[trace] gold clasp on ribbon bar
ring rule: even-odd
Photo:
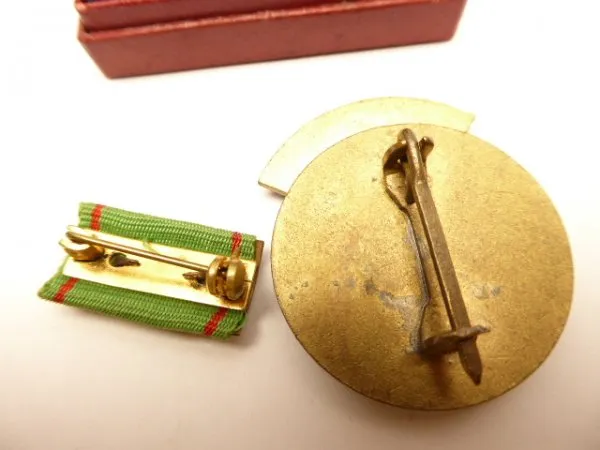
[[[253,291],[262,252],[262,242],[257,240],[256,261],[241,259],[239,248],[231,256],[217,255],[156,244],[148,244],[136,240],[101,232],[70,226],[65,237],[60,243],[69,256],[62,270],[65,275],[96,283],[210,305],[245,311],[249,306]]]

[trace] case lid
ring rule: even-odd
[[[337,3],[341,0],[87,0],[75,0],[75,6],[79,14],[83,28],[87,31],[96,31],[148,25],[233,14],[253,13],[259,11],[265,11],[268,15],[268,10],[273,9],[299,8],[329,3]]]

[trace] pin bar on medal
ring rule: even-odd
[[[477,336],[489,330],[481,326],[472,326],[461,291],[443,229],[428,182],[426,166],[426,159],[433,150],[435,144],[425,136],[419,141],[411,129],[404,129],[400,134],[397,144],[387,156],[387,160],[384,164],[401,171],[406,181],[406,198],[400,198],[399,189],[386,182],[387,191],[397,204],[416,205],[426,238],[430,254],[432,258],[437,278],[437,283],[441,291],[447,313],[452,330],[421,340],[419,347],[422,354],[426,356],[436,356],[457,352],[464,370],[477,386],[482,382],[483,365],[476,341]],[[422,331],[424,316],[423,314],[418,328]],[[420,255],[417,263],[424,265]],[[430,286],[432,280],[427,280]]]

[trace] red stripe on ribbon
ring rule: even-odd
[[[69,280],[64,283],[56,294],[53,299],[53,301],[60,303],[64,303],[65,300],[67,295],[75,286],[79,280],[76,278],[69,278]]]
[[[104,205],[96,205],[91,215],[91,228],[94,230],[99,231],[101,228],[101,220],[103,211],[105,207]]]
[[[204,329],[204,334],[208,336],[213,336],[222,321],[226,317],[228,310],[225,308],[221,308],[216,312],[214,313],[210,320],[207,324]],[[241,246],[243,239],[243,235],[238,232],[232,232],[232,254],[238,250]]]
[[[215,312],[208,323],[205,327],[203,332],[208,336],[213,336],[217,330],[220,324],[225,317],[228,311],[226,308],[221,308],[216,312]]]
[[[243,236],[241,233],[237,232],[233,232],[232,237],[232,253],[233,253],[240,248],[242,244]]]

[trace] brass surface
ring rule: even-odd
[[[251,300],[262,253],[263,243],[257,242],[257,261],[232,258],[235,267],[232,274],[227,273],[229,258],[219,259],[219,255],[215,255],[157,244],[146,244],[139,241],[96,231],[69,227],[68,236],[79,240],[83,238],[92,243],[94,247],[101,247],[119,250],[128,259],[141,261],[140,265],[127,265],[116,267],[110,264],[110,257],[78,262],[72,255],[68,257],[63,269],[65,275],[101,284],[205,304],[246,311]],[[227,265],[217,267],[216,276],[223,279],[222,292],[232,294],[233,300],[213,294],[202,284],[191,285],[189,273],[184,269],[191,269],[197,274],[210,267],[216,259]],[[69,242],[61,241],[63,247]],[[65,248],[70,255],[73,251]],[[240,263],[244,268],[236,267]],[[221,267],[225,273],[220,274]],[[227,280],[227,274],[232,278]]]
[[[364,100],[339,107],[316,118],[299,129],[277,152],[262,171],[259,180],[260,185],[280,195],[286,195],[295,179],[312,160],[324,151],[338,142],[361,131],[380,126],[408,123],[422,123],[439,125],[467,132],[474,119],[473,115],[444,104],[421,99],[394,97],[384,97]]]
[[[419,124],[375,128],[347,138],[319,156],[301,173],[283,202],[274,231],[272,247],[272,270],[276,294],[285,317],[302,346],[322,367],[346,385],[371,398],[405,408],[435,410],[467,407],[496,398],[524,381],[547,358],[563,331],[570,310],[573,286],[573,269],[568,239],[557,211],[533,177],[504,153],[476,137],[448,128]],[[408,126],[417,135],[430,137],[436,145],[427,160],[428,181],[471,321],[487,329],[476,341],[486,370],[480,385],[475,385],[463,370],[456,352],[431,361],[417,353],[422,315],[425,336],[441,335],[451,329],[440,288],[422,283],[418,253],[422,255],[426,280],[437,279],[422,224],[400,210],[387,192],[381,164],[387,152],[397,141],[398,134]],[[453,338],[466,338],[469,330],[463,330]],[[399,187],[407,181],[398,179]]]

